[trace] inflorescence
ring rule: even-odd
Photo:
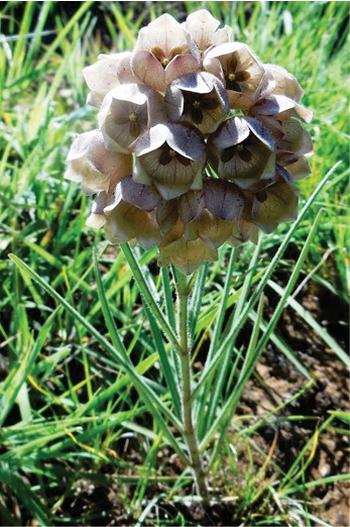
[[[164,14],[140,30],[134,50],[108,55],[101,55],[96,63],[84,69],[84,77],[89,88],[88,103],[99,108],[97,129],[77,135],[69,151],[66,178],[80,183],[84,191],[95,195],[88,224],[97,228],[104,226],[110,240],[115,243],[136,240],[142,247],[159,246],[159,265],[173,264],[186,273],[192,272],[203,262],[216,260],[218,247],[225,242],[236,244],[248,240],[256,241],[259,228],[270,233],[280,222],[295,218],[298,199],[295,181],[306,176],[310,171],[307,156],[313,151],[310,138],[300,121],[310,122],[313,114],[299,103],[303,92],[295,78],[283,68],[272,64],[264,64],[246,44],[232,41],[230,27],[223,27],[207,10],[199,10],[189,15],[182,25],[171,16]]]

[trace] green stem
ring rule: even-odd
[[[188,304],[190,288],[185,275],[177,271],[176,274],[176,279],[178,299],[178,324],[180,344],[180,359],[182,378],[182,394],[183,430],[184,436],[189,452],[198,494],[202,497],[204,505],[208,503],[208,493],[206,480],[198,447],[198,443],[193,424],[192,409],[192,397],[191,352],[188,340]]]

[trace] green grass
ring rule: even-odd
[[[19,3],[9,2],[0,6],[0,88],[0,271],[1,275],[0,368],[0,516],[5,524],[21,525],[34,519],[42,525],[104,524],[105,497],[113,486],[118,501],[137,525],[146,524],[158,501],[175,501],[191,493],[191,476],[182,458],[185,449],[178,433],[180,409],[174,352],[176,342],[169,270],[155,271],[156,250],[111,249],[101,236],[84,227],[90,201],[75,185],[63,180],[65,158],[74,133],[95,127],[95,111],[85,105],[86,88],[80,71],[111,44],[112,49],[122,50],[132,46],[140,25],[166,10],[181,18],[199,7],[196,2],[99,3],[100,13],[88,3],[80,3],[73,16],[62,15],[55,3],[22,3],[23,16],[18,16]],[[232,26],[237,39],[247,42],[264,61],[277,63],[292,71],[305,89],[305,104],[314,110],[314,119],[308,127],[315,145],[311,177],[300,183],[301,207],[303,211],[296,225],[283,225],[274,234],[263,238],[255,249],[251,243],[237,249],[221,248],[219,262],[202,269],[193,291],[190,326],[195,356],[208,343],[208,362],[195,376],[196,412],[201,449],[212,470],[212,485],[219,488],[221,496],[234,499],[236,517],[245,525],[318,525],[310,509],[310,492],[319,485],[337,485],[348,476],[340,473],[313,480],[308,469],[323,433],[342,435],[348,422],[341,407],[320,420],[288,470],[281,467],[256,441],[259,428],[285,420],[293,424],[293,416],[284,416],[283,409],[314,386],[314,372],[308,370],[278,331],[278,322],[286,305],[334,355],[334,361],[348,361],[341,344],[303,304],[299,285],[311,284],[319,291],[328,291],[341,301],[348,299],[348,152],[349,128],[348,99],[349,48],[346,30],[347,3],[291,2],[252,3],[204,2],[214,15]],[[305,379],[300,391],[262,417],[246,416],[246,422],[234,414],[249,379],[255,375],[255,366],[270,340]],[[91,510],[80,511],[77,488],[89,481],[102,496],[93,496]],[[271,314],[265,313],[262,293],[278,297]],[[167,460],[175,454],[179,461],[177,474]],[[247,347],[239,343],[240,330],[248,332]],[[128,441],[135,457],[122,455]],[[186,524],[180,508],[175,524]],[[245,459],[243,475],[238,459]],[[312,194],[323,179],[319,193]]]

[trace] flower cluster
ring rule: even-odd
[[[116,243],[135,239],[144,249],[156,243],[159,248],[159,265],[173,264],[189,274],[203,262],[217,259],[217,248],[225,242],[233,244],[256,238],[258,229],[270,232],[281,222],[295,217],[297,206],[295,181],[309,174],[307,156],[312,150],[311,139],[299,121],[310,121],[313,114],[299,103],[303,92],[296,79],[283,68],[272,64],[264,64],[246,44],[232,41],[230,27],[223,27],[207,10],[199,10],[189,15],[183,25],[165,13],[140,31],[133,51],[100,56],[97,62],[83,71],[89,89],[88,102],[98,108],[98,129],[81,134],[74,140],[68,156],[67,178],[81,183],[83,190],[95,195],[88,225],[96,227],[105,226],[109,239]]]

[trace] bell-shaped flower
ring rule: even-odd
[[[260,92],[266,87],[268,79],[263,65],[250,48],[244,44],[236,42],[229,42],[214,47],[208,50],[203,59],[203,67],[209,72],[215,75],[222,81],[226,88],[231,108],[246,110],[254,103]]]
[[[186,240],[183,237],[165,245],[160,245],[159,250],[159,265],[163,266],[168,265],[174,265],[184,273],[189,274],[193,272],[201,265],[205,262],[214,262],[217,258],[217,250],[200,239],[190,240]]]
[[[145,27],[140,30],[138,36],[131,63],[133,71],[138,78],[145,84],[158,91],[164,92],[168,84],[177,78],[188,73],[199,70],[200,66],[199,52],[189,35],[181,24],[176,21],[170,14],[163,14]]]
[[[249,114],[260,120],[273,131],[278,132],[279,126],[279,122],[284,121],[293,117],[301,118],[308,123],[312,120],[312,112],[291,98],[287,97],[284,95],[277,95],[271,94],[258,99],[249,110]]]
[[[98,107],[101,105],[106,94],[112,89],[121,84],[135,82],[135,76],[132,71],[130,61],[132,52],[121,52],[108,55],[103,54],[99,55],[98,60],[95,64],[88,66],[83,69],[83,74],[86,82],[90,90],[87,101],[90,105]]]
[[[270,83],[270,92],[274,95],[283,95],[297,102],[299,102],[302,97],[304,92],[295,77],[291,74],[284,68],[278,65],[272,64],[264,64],[265,72],[273,78],[273,83]]]
[[[233,181],[242,188],[248,188],[260,179],[269,179],[275,174],[275,142],[270,133],[256,119],[234,117],[224,122],[216,132],[210,136],[209,141],[214,160],[211,162],[218,171],[220,177]]]
[[[214,18],[209,11],[205,9],[201,9],[189,14],[184,25],[185,29],[191,36],[198,48],[202,53],[204,52],[213,45],[217,45],[231,41],[232,29],[226,25],[222,28],[219,28],[220,24],[220,21]]]
[[[252,220],[262,229],[268,233],[273,231],[281,222],[289,220],[296,219],[297,214],[298,194],[287,172],[281,167],[277,166],[277,178],[265,187],[254,193],[252,209]]]
[[[133,175],[135,181],[148,185],[155,185],[163,198],[167,200],[172,199],[192,189],[202,189],[202,173],[206,160],[205,144],[200,133],[192,127],[182,124],[169,123],[168,125],[159,124],[151,128],[143,134],[135,145],[134,152],[136,156]]]
[[[199,73],[191,73],[173,81],[166,91],[165,102],[169,117],[173,121],[181,121],[190,123],[197,127],[204,134],[208,134],[216,130],[222,120],[229,111],[228,99],[223,84],[212,74],[205,72]]]
[[[163,102],[160,94],[149,88],[132,83],[121,85],[111,90],[107,95],[104,100],[99,113],[99,125],[103,134],[107,148],[112,150],[126,153],[132,151],[134,143],[145,130],[153,124],[163,119],[162,112]]]
[[[310,168],[305,155],[310,155],[312,152],[312,142],[309,134],[302,126],[299,120],[292,118],[288,120],[281,122],[282,134],[281,138],[277,142],[277,163],[286,168],[288,172],[292,175],[294,179],[300,179],[310,173]]]
[[[132,156],[123,154],[111,152],[105,147],[102,133],[98,130],[93,130],[81,134],[76,137],[71,146],[67,158],[68,165],[65,175],[66,178],[81,184],[83,190],[89,193],[95,193],[108,190],[117,184],[118,181],[132,173]]]
[[[114,243],[119,243],[136,239],[142,247],[147,248],[155,244],[159,244],[161,239],[159,228],[151,212],[157,205],[161,198],[155,188],[139,184],[133,181],[132,177],[127,177],[118,183],[113,193],[100,193],[95,200],[88,222],[88,225],[98,227],[104,223],[108,238]]]

